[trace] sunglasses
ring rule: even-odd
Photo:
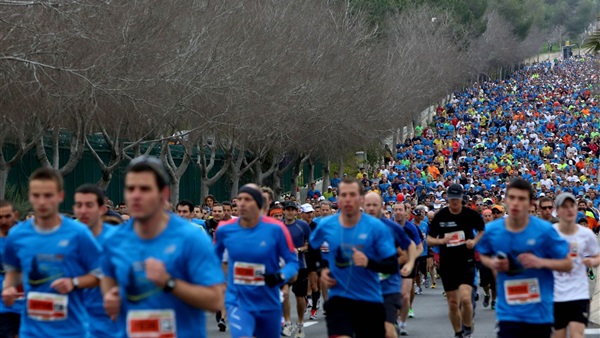
[[[546,206],[544,207],[540,207],[540,209],[545,210],[550,210],[554,208],[551,206]]]

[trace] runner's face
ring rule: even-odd
[[[286,221],[291,223],[292,222],[296,219],[297,214],[297,210],[294,208],[286,208],[284,211],[284,217]]]
[[[493,217],[494,216],[490,213],[485,213],[483,214],[484,222],[487,223],[488,223],[492,221]]]
[[[406,210],[403,204],[401,203],[395,205],[393,210],[395,219],[396,221],[401,222],[405,221],[406,217]]]
[[[239,211],[239,217],[244,220],[251,220],[258,216],[260,211],[256,202],[250,194],[246,193],[240,193],[237,198],[238,202],[237,206]]]
[[[331,209],[329,205],[322,205],[321,208],[321,212],[322,216],[327,216],[331,214]]]
[[[540,205],[540,214],[542,218],[547,219],[551,218],[552,217],[553,203],[551,202],[545,202]]]
[[[181,217],[190,220],[192,219],[192,214],[189,209],[189,206],[185,205],[181,205],[177,207],[177,215]]]
[[[508,211],[509,216],[515,218],[524,218],[528,216],[531,203],[528,191],[519,189],[513,189],[508,190],[506,197],[506,204]]]
[[[271,205],[272,202],[269,194],[265,192],[262,192],[263,199],[266,201],[267,205]]]
[[[574,223],[576,219],[578,210],[576,205],[574,202],[570,200],[566,200],[561,206],[557,208],[557,215],[559,219],[569,223]]]
[[[130,216],[143,221],[153,217],[156,213],[163,212],[164,207],[167,203],[169,190],[165,187],[161,192],[156,182],[156,178],[152,172],[130,172],[126,174],[125,183],[125,199],[129,209]]]
[[[73,209],[76,218],[81,222],[91,227],[98,224],[101,219],[102,215],[107,211],[105,206],[99,207],[97,197],[95,194],[87,193],[75,193],[75,201]]]
[[[223,219],[224,215],[223,207],[219,205],[220,206],[214,206],[212,212],[213,218],[215,221],[219,221]]]
[[[239,211],[237,206],[238,205],[232,207],[232,216],[237,216],[235,217],[239,216]]]
[[[348,216],[353,216],[360,212],[360,207],[363,202],[363,195],[361,197],[358,183],[341,183],[339,187],[338,206],[342,213]]]
[[[232,207],[229,205],[223,205],[223,210],[224,214],[223,219],[227,220],[231,219],[232,213]]]
[[[284,215],[282,211],[280,212],[275,213],[277,214],[273,214],[273,216],[272,217],[280,221],[283,221]]]
[[[29,201],[35,213],[35,217],[42,219],[49,219],[56,216],[58,214],[59,206],[64,200],[64,191],[59,191],[58,184],[52,180],[34,180],[29,183]]]
[[[380,199],[377,195],[373,193],[370,193],[365,196],[363,206],[364,211],[368,214],[377,218],[381,218],[382,207],[382,203]]]
[[[448,206],[450,210],[451,211],[456,213],[461,211],[462,207],[462,197],[461,199],[455,198],[453,198],[448,200]]]
[[[315,213],[313,212],[309,212],[307,213],[303,213],[304,216],[303,217],[306,222],[310,224],[313,220],[315,216]]]
[[[0,233],[5,237],[9,230],[17,221],[16,212],[14,211],[12,206],[7,206],[3,207],[0,207]]]
[[[202,213],[201,208],[195,207],[194,210],[194,217],[200,219],[202,218]]]

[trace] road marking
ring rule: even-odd
[[[303,326],[306,328],[307,327],[309,327],[313,325],[318,324],[318,321],[312,321],[310,322],[305,322]]]
[[[589,329],[585,329],[585,335],[599,334],[600,336],[600,328],[587,328]]]

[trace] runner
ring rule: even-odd
[[[224,215],[224,210],[222,205],[217,202],[213,202],[211,210],[212,218],[208,219],[206,222],[206,229],[209,235],[213,238],[214,238],[214,233],[216,230],[220,221],[223,219]]]
[[[430,225],[430,232],[427,238],[427,243],[432,246],[440,246],[440,273],[448,303],[450,321],[455,333],[455,337],[471,338],[473,329],[473,306],[472,299],[475,276],[475,260],[473,248],[478,242],[484,232],[484,223],[480,215],[475,211],[469,208],[463,207],[463,189],[461,185],[453,184],[447,188],[448,206],[440,210],[435,216]],[[473,234],[477,230],[477,237]]]
[[[298,317],[298,321],[294,327],[291,323],[291,311],[289,297],[289,292],[285,298],[284,296],[283,313],[285,321],[282,331],[283,336],[290,336],[296,330],[295,338],[304,338],[305,334],[303,328],[305,311],[307,307],[307,301],[305,298],[308,293],[308,272],[305,254],[308,250],[308,241],[311,232],[308,224],[304,221],[296,218],[298,212],[295,202],[288,201],[284,203],[284,223],[290,235],[298,256],[299,264],[298,276],[296,281],[292,285],[291,289],[295,296],[296,300],[296,308]]]
[[[401,250],[407,253],[406,260],[402,270],[402,275],[409,275],[414,268],[416,256],[416,246],[410,239],[404,230],[397,224],[382,216],[383,206],[383,201],[380,194],[369,192],[365,195],[363,208],[367,214],[379,219],[388,227],[394,239],[395,246]],[[398,337],[396,327],[396,323],[401,305],[401,300],[402,296],[400,292],[402,281],[400,272],[396,272],[392,274],[378,274],[380,279],[384,305],[386,314],[385,325],[386,333],[385,338],[394,338]]]
[[[400,323],[399,321],[400,334],[404,336],[408,335],[407,324],[407,318],[412,318],[415,316],[412,307],[412,303],[414,299],[414,279],[416,278],[417,270],[415,266],[409,275],[402,279],[402,287],[401,291],[402,295],[402,307],[400,311]],[[395,204],[393,209],[396,223],[399,224],[416,246],[416,253],[417,257],[420,256],[423,251],[422,235],[420,234],[420,230],[411,222],[407,221],[408,215],[407,215],[404,202]]]
[[[20,299],[15,302],[13,306],[8,306],[0,299],[0,338],[14,338],[18,336],[21,316],[21,314],[25,306],[24,299]],[[11,228],[17,223],[18,217],[18,212],[14,209],[14,205],[10,202],[5,200],[0,200],[0,255],[4,250],[6,238]],[[0,263],[0,285],[3,284],[5,272]],[[22,284],[18,287],[22,292]]]
[[[309,245],[305,254],[305,258],[308,274],[308,280],[309,284],[308,289],[311,293],[310,297],[308,297],[308,302],[307,307],[310,308],[310,320],[316,320],[317,318],[316,314],[320,307],[320,296],[321,296],[319,279],[317,270],[321,260],[321,252],[319,248],[313,250]],[[317,212],[311,205],[307,203],[300,206],[300,218],[306,222],[312,233],[318,224],[313,219]]]
[[[103,191],[95,185],[91,184],[86,184],[77,188],[75,193],[73,211],[76,218],[82,223],[88,226],[99,245],[103,247],[107,238],[113,235],[117,228],[113,226],[103,223],[102,216],[106,210]],[[122,336],[125,333],[106,314],[103,307],[103,300],[100,287],[94,287],[96,288],[84,290],[84,302],[88,312],[89,317],[88,326],[89,337],[96,337],[94,338]],[[98,275],[99,280],[102,275]]]
[[[415,294],[420,295],[422,294],[422,286],[427,288],[429,285],[428,271],[431,270],[433,264],[429,265],[429,260],[431,256],[429,248],[427,247],[426,238],[429,232],[429,226],[428,222],[424,220],[425,216],[424,214],[425,212],[422,207],[416,207],[412,212],[414,217],[413,222],[418,228],[422,237],[423,251],[417,260],[416,267],[417,276],[415,277],[415,281],[417,285],[415,292]]]
[[[562,193],[557,196],[555,201],[559,223],[553,225],[559,235],[569,243],[569,255],[574,265],[572,272],[554,272],[554,330],[553,338],[566,338],[568,329],[570,338],[583,338],[585,329],[588,322],[590,300],[589,289],[589,281],[587,277],[587,268],[600,266],[600,254],[598,240],[594,233],[589,229],[576,224],[577,211],[577,201],[574,195],[567,193]]]
[[[507,188],[506,197],[508,217],[489,224],[477,248],[481,255],[481,262],[488,267],[497,271],[498,299],[496,314],[499,324],[498,338],[550,337],[554,323],[553,306],[553,295],[554,279],[552,271],[570,272],[574,265],[568,256],[568,243],[560,237],[555,229],[548,223],[534,216],[529,215],[529,208],[533,200],[534,192],[530,183],[521,179],[514,179]]]
[[[485,293],[482,305],[486,307],[490,306],[490,298],[491,300],[491,309],[495,311],[497,297],[496,282],[496,272],[483,265],[480,260],[477,263],[477,269],[479,270],[480,278],[480,286],[483,288]],[[492,221],[492,211],[487,209],[482,212],[483,219],[486,225]]]
[[[179,217],[186,219],[206,232],[206,223],[203,219],[194,218],[195,213],[192,211],[195,210],[194,205],[190,202],[185,200],[181,200],[176,206],[176,211]]]
[[[365,338],[385,336],[385,311],[378,273],[390,274],[398,272],[397,255],[392,236],[389,235],[389,231],[381,221],[360,212],[360,208],[363,202],[363,189],[357,180],[345,177],[339,185],[339,206],[341,211],[339,215],[322,219],[311,236],[310,243],[315,249],[325,242],[329,244],[330,252],[328,256],[329,268],[322,269],[321,278],[324,284],[330,288],[329,292],[330,298],[325,304],[328,335],[332,337],[348,337]]]
[[[26,302],[19,333],[19,337],[87,337],[87,312],[85,306],[83,289],[98,287],[97,274],[101,249],[89,230],[83,225],[59,214],[59,207],[64,198],[63,183],[62,176],[56,171],[45,167],[37,170],[29,177],[29,201],[34,210],[34,217],[20,224],[9,232],[2,257],[6,273],[3,286],[2,296],[5,306],[13,306],[20,296],[17,287],[23,279]]]
[[[224,307],[223,298],[224,277],[221,265],[207,236],[203,235],[201,230],[175,215],[164,211],[161,207],[168,201],[170,194],[168,176],[160,160],[152,157],[142,156],[130,161],[125,178],[125,199],[131,213],[131,221],[118,227],[114,235],[107,239],[102,260],[103,279],[101,283],[106,313],[113,318],[129,337],[206,337],[205,316],[203,309],[215,312]]]
[[[280,337],[282,309],[280,301],[279,287],[293,278],[298,270],[298,261],[290,234],[282,223],[272,218],[261,215],[261,209],[265,201],[258,186],[251,183],[240,188],[238,195],[239,218],[221,223],[215,234],[215,248],[218,258],[222,257],[226,249],[229,257],[228,285],[226,293],[226,303],[232,337],[242,337],[273,338]],[[281,256],[286,263],[281,269],[279,263]]]

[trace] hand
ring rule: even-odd
[[[8,287],[7,287],[2,290],[2,299],[4,303],[6,306],[10,306],[14,305],[15,300],[18,298],[18,293],[16,287],[12,286]]]
[[[448,234],[445,234],[443,238],[439,240],[445,245],[448,244],[452,238],[452,235]]]
[[[281,273],[274,273],[272,274],[264,274],[263,277],[267,286],[272,287],[282,284],[285,280],[281,277]]]
[[[475,241],[470,239],[466,241],[466,247],[469,249],[473,249],[475,246]]]
[[[61,278],[56,280],[51,283],[50,288],[54,288],[56,290],[61,294],[66,294],[70,292],[74,289],[74,286],[71,278]]]
[[[412,262],[407,262],[402,268],[400,272],[402,276],[406,277],[410,275],[414,268],[414,263]]]
[[[582,262],[587,268],[591,268],[594,267],[594,259],[589,257],[585,257],[587,258],[583,258]]]
[[[153,258],[147,258],[144,263],[146,278],[152,282],[157,286],[162,289],[164,288],[171,277],[166,271],[165,264],[161,261],[157,260]]]
[[[323,269],[321,273],[321,281],[327,288],[331,288],[335,286],[337,283],[338,282],[334,279],[330,277],[330,270],[328,269]]]
[[[358,250],[355,248],[353,248],[353,258],[354,264],[355,266],[364,267],[366,268],[368,263],[368,259],[366,255],[362,252]]]
[[[509,271],[509,263],[508,259],[500,259],[496,257],[495,256],[492,260],[493,269],[498,272],[505,272]]]
[[[519,261],[523,266],[524,267],[528,269],[532,268],[536,269],[540,269],[543,268],[541,259],[534,255],[530,253],[523,253],[518,256]]]
[[[103,304],[105,311],[110,318],[114,321],[117,317],[120,309],[121,304],[121,300],[118,286],[114,286],[107,292],[105,294],[103,298],[104,302]]]

